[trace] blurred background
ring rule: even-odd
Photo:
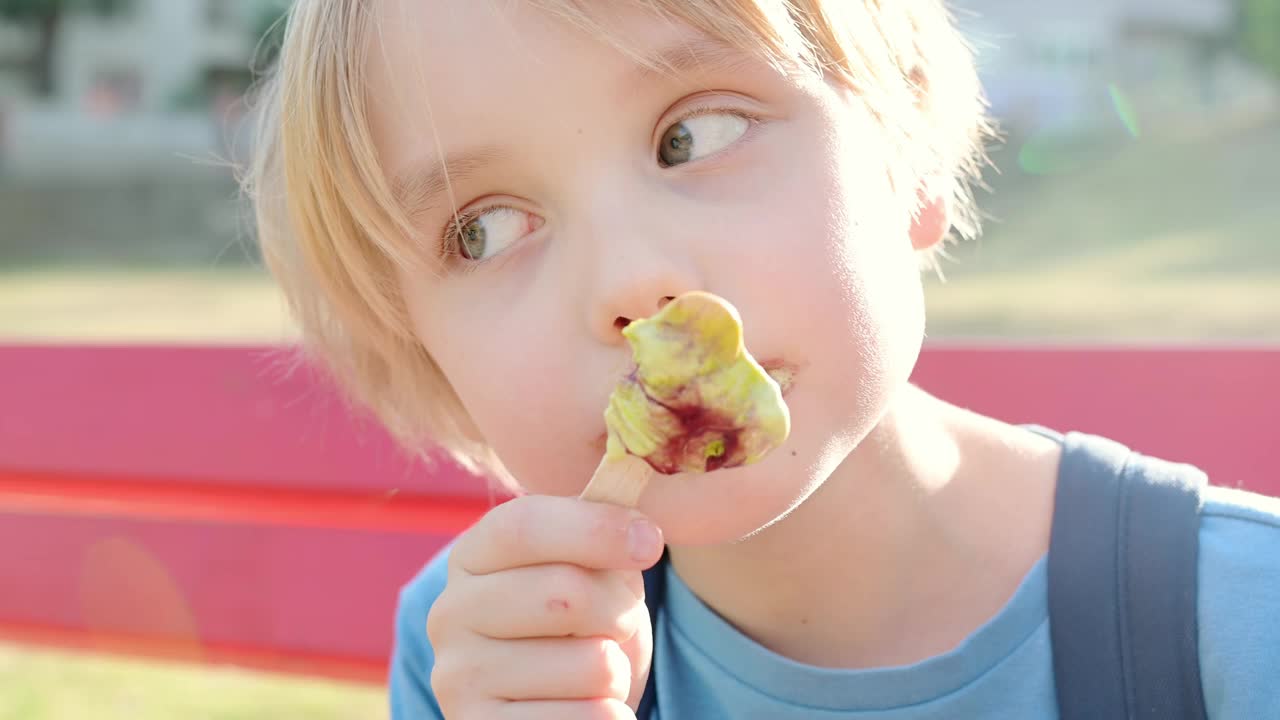
[[[930,282],[931,337],[1065,338],[1142,340],[1255,339],[1280,337],[1280,203],[1275,201],[1280,183],[1280,4],[1275,0],[962,0],[955,9],[977,47],[988,94],[1006,135],[980,199],[990,218],[983,239],[953,249],[945,283]],[[228,166],[243,159],[250,139],[240,95],[273,54],[272,26],[288,3],[283,0],[0,0],[0,337],[11,339],[257,341],[288,337],[292,330],[256,260],[248,218]]]
[[[1274,344],[1280,332],[1280,0],[962,0],[954,8],[977,49],[987,93],[1005,134],[979,199],[988,216],[984,238],[951,248],[944,281],[929,280],[930,339],[1035,342]],[[272,57],[286,0],[0,0],[0,343],[278,343],[294,332],[254,250],[251,224],[231,167],[245,159],[250,140],[242,94]],[[196,668],[0,645],[0,720],[203,718],[370,718],[384,715],[380,689],[206,667]]]

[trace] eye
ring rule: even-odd
[[[447,229],[445,235],[445,251],[455,251],[459,256],[472,261],[483,261],[502,253],[514,243],[543,224],[542,219],[527,212],[506,206],[497,206],[461,215]]]
[[[711,155],[727,147],[744,135],[750,127],[750,119],[743,114],[721,111],[699,113],[684,119],[670,126],[662,136],[658,150],[659,163],[665,167],[679,165]]]

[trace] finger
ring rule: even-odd
[[[555,564],[474,576],[461,573],[433,603],[426,618],[426,633],[431,646],[443,650],[478,635],[502,639],[533,637],[598,636],[624,642],[637,636],[637,630],[644,629],[646,638],[651,635],[649,611],[644,602],[644,587],[641,573],[634,571],[594,571],[570,565]],[[550,588],[537,594],[525,586]],[[615,589],[600,591],[601,586]]]
[[[578,637],[604,637],[620,642],[629,640],[648,619],[641,582],[625,582],[622,572],[588,570],[577,566],[558,563],[513,569],[509,571],[470,577],[458,582],[450,599],[465,616],[464,622],[470,631],[494,639],[550,638],[571,636]],[[638,597],[635,585],[641,585]]]
[[[632,676],[630,692],[628,702],[634,707],[639,701],[642,696],[652,669],[654,637],[652,629],[648,622],[647,613],[642,627],[630,638],[619,645],[630,660]]]
[[[596,569],[641,570],[652,566],[661,556],[663,546],[661,532],[642,515],[633,510],[610,505],[554,496],[524,496],[494,508],[460,538],[450,554],[451,573],[463,571],[473,575],[486,574],[518,567],[560,562]]]
[[[634,712],[625,704],[615,699],[595,699],[572,701],[532,701],[503,703],[494,707],[480,717],[497,720],[635,720]]]
[[[438,657],[432,671],[431,683],[437,695],[444,698],[475,697],[512,701],[535,700],[581,700],[611,698],[625,702],[631,691],[631,664],[618,642],[599,638],[576,638],[508,640],[499,641],[476,636],[466,647]]]

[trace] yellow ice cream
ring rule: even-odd
[[[631,323],[622,332],[631,345],[636,369],[613,390],[605,414],[608,436],[606,459],[632,454],[642,458],[659,473],[701,472],[753,463],[786,440],[790,429],[789,412],[777,384],[744,348],[741,320],[733,306],[710,293],[692,292],[672,300],[655,316]]]

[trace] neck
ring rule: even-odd
[[[729,545],[671,548],[671,561],[683,580],[707,605],[763,646],[799,662],[828,667],[860,668],[910,664],[951,650],[1000,610],[1036,561],[1047,551],[1058,456],[1057,444],[1024,431],[962,411],[911,387],[900,393],[882,420],[814,494],[788,517],[744,541]]]

